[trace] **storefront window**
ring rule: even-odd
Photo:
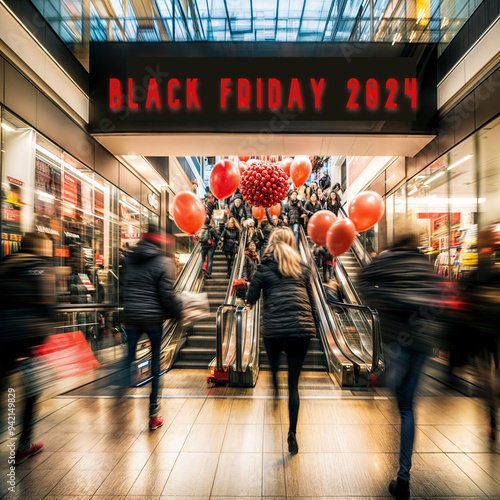
[[[478,133],[477,145],[479,168],[479,232],[478,236],[479,252],[479,269],[480,279],[489,279],[494,274],[498,276],[500,272],[500,153],[500,119],[497,119]]]
[[[429,257],[430,262],[435,265],[436,271],[440,274],[445,276],[448,272],[449,258],[448,253],[449,247],[448,232],[448,195],[447,168],[446,157],[439,159],[407,183],[407,211],[411,229],[418,234],[419,246]]]
[[[478,234],[478,209],[476,165],[476,156],[474,152],[475,137],[471,137],[452,150],[448,155],[448,165],[447,170],[449,178],[449,189],[450,193],[449,202],[449,252],[450,278],[454,280],[463,280],[475,275],[477,270],[478,258],[477,238]]]
[[[1,211],[2,225],[2,245],[0,251],[0,258],[19,251],[23,234],[33,229],[34,199],[34,169],[35,165],[34,152],[35,131],[11,114],[3,109],[1,120],[2,138],[1,153],[2,168]]]

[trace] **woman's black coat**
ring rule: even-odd
[[[249,255],[245,255],[244,265],[243,272],[243,277],[246,281],[250,281],[252,278],[258,265],[258,259],[252,259]]]
[[[332,204],[330,200],[327,200],[324,205],[324,209],[333,212],[337,217],[338,215],[340,204],[340,202],[333,203]]]
[[[306,265],[302,264],[302,275],[298,278],[285,277],[280,274],[278,264],[272,257],[264,257],[263,261],[257,268],[250,284],[247,295],[248,304],[255,304],[259,298],[261,290],[263,290],[263,313],[261,323],[262,335],[266,337],[307,337],[316,335],[316,330],[317,319],[311,283],[311,271]]]
[[[223,251],[228,252],[237,253],[237,247],[236,243],[239,241],[239,232],[237,228],[226,228],[222,234],[223,242]]]

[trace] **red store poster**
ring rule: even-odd
[[[63,179],[64,191],[63,199],[65,207],[64,206],[63,214],[74,219],[76,215],[77,195],[77,178],[64,171]]]

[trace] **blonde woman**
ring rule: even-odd
[[[288,436],[288,445],[290,453],[294,454],[298,452],[296,435],[299,407],[298,383],[301,370],[308,348],[311,337],[316,336],[316,318],[311,283],[311,271],[301,260],[296,248],[294,232],[287,228],[276,228],[271,234],[262,262],[257,268],[249,286],[247,300],[250,305],[256,304],[263,289],[263,313],[261,324],[263,338],[272,373],[275,394],[277,398],[278,391],[277,374],[281,352],[286,351],[288,365],[289,415],[290,424]]]

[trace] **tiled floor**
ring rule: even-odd
[[[396,474],[398,458],[399,416],[393,400],[374,392],[361,393],[360,397],[339,390],[329,399],[312,398],[302,400],[298,433],[299,455],[291,456],[287,451],[286,440],[288,419],[286,399],[280,399],[276,409],[274,400],[261,395],[247,398],[229,396],[163,397],[161,413],[166,424],[153,433],[147,430],[148,399],[144,398],[127,399],[119,405],[112,399],[67,397],[49,399],[40,408],[36,434],[45,444],[44,451],[16,468],[16,493],[7,492],[5,480],[0,483],[0,498],[39,500],[91,500],[155,500],[172,498],[221,499],[277,499],[310,498],[319,499],[388,498],[387,484]],[[490,498],[500,500],[500,447],[490,443],[486,436],[486,415],[480,401],[462,396],[419,396],[417,414],[418,425],[412,474],[413,498],[482,499]],[[6,443],[1,443],[2,478],[6,472]]]

